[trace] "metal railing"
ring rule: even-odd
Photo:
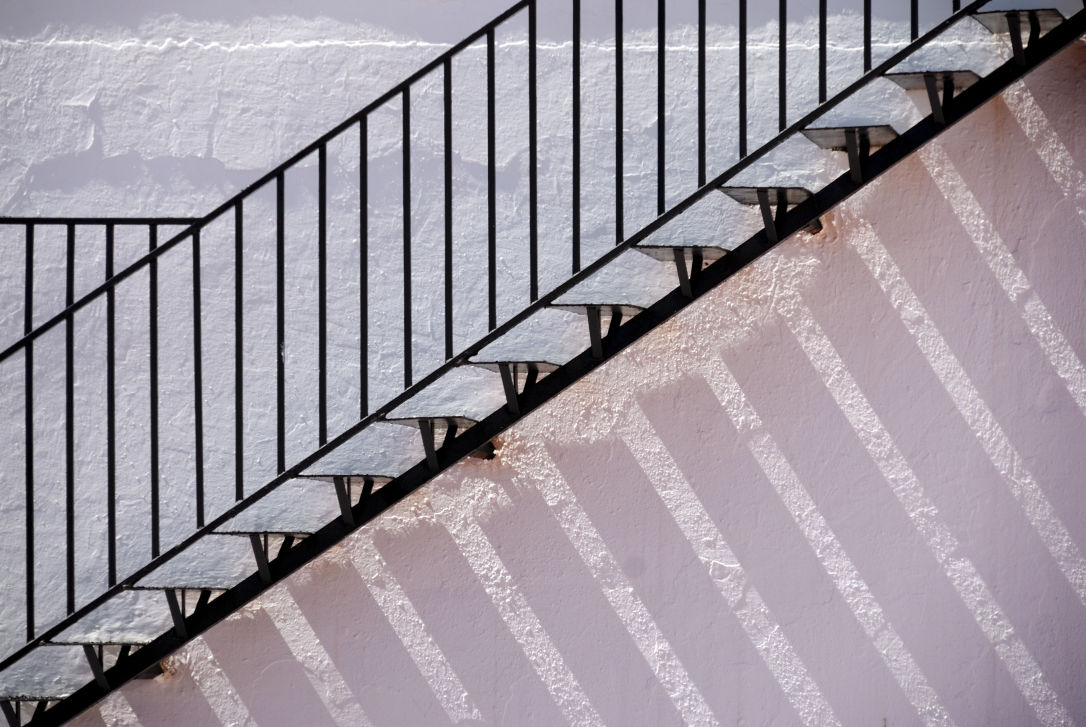
[[[872,1],[863,0],[863,75],[828,100],[827,0],[818,0],[818,109],[789,122],[787,0],[779,0],[777,135],[748,154],[748,0],[727,6],[738,26],[737,162],[711,177],[707,81],[707,0],[697,6],[696,175],[678,203],[667,204],[666,1],[657,2],[656,144],[655,219],[629,236],[625,232],[623,2],[614,2],[615,116],[614,249],[587,262],[582,226],[583,170],[596,162],[584,154],[582,2],[571,0],[571,80],[569,269],[574,276],[540,296],[540,218],[562,210],[540,209],[537,0],[522,0],[201,218],[123,219],[0,218],[0,225],[19,225],[26,233],[23,335],[0,351],[0,364],[11,382],[17,356],[23,356],[24,464],[26,646],[0,662],[1,668],[148,569],[147,565],[124,574],[119,553],[136,530],[147,551],[135,562],[162,562],[234,513],[299,472],[674,217],[897,62],[985,0],[961,8],[957,0],[950,4],[954,14],[921,33],[917,0],[909,2],[910,44],[872,67]],[[526,21],[527,82],[522,96],[527,112],[527,273],[521,293],[530,305],[504,321],[499,314],[499,208],[502,202],[498,181],[498,31],[514,21]],[[454,292],[456,261],[454,199],[457,142],[466,135],[454,135],[454,63],[480,51],[485,57],[486,294],[473,295],[466,303],[486,324],[481,337],[457,330],[454,312],[466,304]],[[358,245],[354,283],[357,301],[357,405],[348,425],[337,425],[330,410],[329,371],[343,362],[329,361],[329,248],[332,234],[331,193],[333,147],[349,144],[357,144],[356,231],[341,234]],[[315,432],[301,457],[288,456],[296,421],[289,416],[287,357],[292,294],[287,239],[295,207],[288,207],[289,175],[313,173],[315,161],[315,302],[315,365]],[[120,523],[117,464],[123,436],[118,427],[117,298],[131,289],[146,292],[147,307],[131,324],[148,335],[147,523]],[[47,424],[36,412],[43,364],[63,383],[63,414],[53,422],[63,453],[63,496],[45,504],[64,511],[63,612],[54,626],[39,628],[36,596],[42,590],[35,516],[42,508],[39,431]],[[80,418],[104,422],[105,560],[101,594],[88,597],[78,588],[76,426]],[[185,532],[164,535],[160,484],[163,379],[189,386],[192,510]],[[437,200],[444,213],[440,239],[439,307],[441,363],[416,376],[419,324],[413,317],[423,293],[416,288],[420,231],[413,226],[418,199]],[[402,376],[398,392],[376,408],[370,406],[379,353],[370,350],[371,318],[387,301],[373,290],[370,256],[398,261]],[[161,276],[167,260],[189,266],[187,347],[191,366],[165,375],[160,350]],[[380,114],[399,116],[399,244],[375,234],[374,212],[388,210],[375,202],[374,178],[387,183],[391,176],[374,172],[373,128]],[[68,246],[64,309],[34,324],[34,231],[52,223],[64,226]],[[77,313],[89,322],[105,318],[105,411],[76,407]],[[423,120],[416,108],[432,100],[432,88],[440,87],[441,173],[420,190],[413,172],[413,133]],[[246,325],[259,307],[274,331],[275,385],[255,392],[247,382]],[[77,298],[74,281],[76,230],[83,224],[105,228],[105,280]],[[123,269],[114,270],[113,233],[121,225],[147,226],[148,251]],[[274,417],[274,466],[262,473],[247,445],[246,428],[268,411]],[[253,253],[270,234],[274,293],[265,300],[247,297],[247,269],[266,263]],[[229,325],[232,349],[223,368],[206,370],[208,321]],[[228,387],[230,438],[208,435],[206,406]],[[205,490],[211,477],[232,476],[234,507],[213,507]],[[63,355],[43,361],[34,353],[54,331],[64,333]],[[262,229],[246,209],[270,209],[271,230]],[[186,229],[159,242],[160,226],[184,224]],[[222,242],[218,257],[209,257],[207,241],[214,237]],[[247,474],[264,485],[254,490],[245,486]],[[229,303],[214,292],[230,292]],[[467,334],[470,345],[456,345]]]

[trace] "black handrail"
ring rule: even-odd
[[[1,670],[176,554],[338,447],[595,272],[833,108],[870,80],[880,76],[957,21],[989,1],[977,0],[955,12],[800,119],[787,126],[783,70],[781,74],[780,132],[752,153],[746,155],[746,3],[740,0],[740,160],[706,182],[704,35],[706,16],[703,0],[699,3],[698,142],[698,188],[669,209],[663,209],[664,165],[658,167],[657,218],[627,238],[621,235],[622,194],[616,193],[618,245],[582,267],[579,222],[575,225],[572,252],[573,276],[542,296],[538,295],[537,228],[537,156],[535,68],[536,0],[523,0],[199,220],[161,244],[152,231],[149,252],[120,272],[113,270],[111,225],[107,245],[106,282],[75,301],[72,268],[69,264],[65,310],[33,328],[29,304],[25,314],[24,337],[0,353],[0,362],[21,350],[26,350],[26,417],[27,579],[28,643],[0,661]],[[116,286],[146,266],[151,271],[150,332],[153,342],[157,325],[155,269],[160,256],[186,239],[192,239],[196,489],[196,530],[181,542],[160,553],[157,530],[157,471],[152,472],[152,560],[119,582],[116,573],[114,368],[112,315]],[[480,39],[485,39],[487,72],[488,222],[488,333],[458,353],[454,352],[451,303],[452,215],[446,215],[445,241],[444,340],[445,362],[417,380],[413,377],[411,325],[411,85],[438,69],[443,73],[444,138],[451,143],[451,59]],[[404,390],[378,408],[369,411],[366,344],[368,340],[367,279],[368,115],[397,97],[402,101],[404,246]],[[107,300],[108,406],[109,588],[77,609],[74,595],[73,411],[72,380],[74,313],[104,294]],[[530,305],[499,324],[496,312],[495,259],[495,29],[527,7],[529,18],[530,213]],[[317,448],[287,468],[283,346],[286,342],[284,280],[285,172],[315,152],[318,156],[319,431]],[[327,427],[327,268],[327,144],[357,122],[360,136],[360,420],[331,437]],[[34,625],[33,521],[34,491],[33,344],[36,338],[64,321],[66,334],[66,397],[67,617],[39,633]],[[243,408],[243,304],[244,201],[271,181],[275,183],[276,213],[276,468],[279,474],[254,492],[244,493]],[[234,210],[234,468],[237,503],[208,521],[204,508],[204,451],[202,414],[200,232],[230,209]],[[72,217],[62,223],[69,225],[69,260],[75,224],[148,224],[150,228],[182,218],[142,218],[132,223]],[[575,88],[573,186],[579,193],[581,164],[579,88]],[[580,83],[580,2],[572,0],[578,51],[573,55],[574,84]],[[27,225],[28,252],[32,250],[34,226],[59,218],[5,218],[0,221]],[[622,188],[622,124],[616,124],[616,189]],[[157,427],[157,347],[152,343],[152,417]],[[622,108],[621,34],[616,40],[616,103]],[[451,209],[451,163],[448,142],[445,151],[445,210]],[[825,94],[825,41],[820,37],[820,101]],[[665,139],[661,117],[657,154],[663,161]],[[157,469],[157,434],[152,432],[152,469]],[[819,2],[820,30],[825,28],[826,2]],[[621,0],[616,1],[616,29],[622,28]],[[34,277],[28,264],[26,290],[30,297]],[[865,35],[865,60],[870,58],[870,34]],[[665,22],[664,2],[659,0],[658,20]],[[657,92],[662,97],[665,90],[661,74]],[[783,69],[786,50],[783,44],[779,52]]]

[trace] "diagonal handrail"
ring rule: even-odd
[[[53,637],[111,597],[179,554],[200,539],[336,449],[371,424],[382,419],[393,410],[491,343],[617,258],[793,136],[836,107],[869,82],[880,77],[955,24],[992,0],[973,0],[916,38],[833,96],[785,128],[760,147],[708,181],[686,197],[575,274],[502,323],[378,408],[299,460],[262,486],[124,579],[83,605],[0,661],[0,671],[14,663],[37,646]],[[244,192],[250,192],[275,178],[283,169],[319,148],[320,143],[314,143],[298,154],[204,218],[197,228],[230,209]],[[461,50],[501,21],[493,21],[453,48]],[[193,231],[189,229],[140,259],[150,261],[168,243],[176,244]],[[444,62],[441,57],[410,77],[416,80]],[[523,0],[500,17],[502,21],[529,3]],[[402,82],[396,91],[386,93],[382,98],[387,101],[403,90]],[[337,133],[356,121],[360,113],[337,128]],[[1084,9],[1074,16],[1078,20],[1086,14]],[[320,137],[327,142],[329,134]]]

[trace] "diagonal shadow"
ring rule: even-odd
[[[1005,716],[1021,709],[1020,720],[1031,721],[1034,713],[997,653],[992,650],[987,639],[950,579],[864,447],[795,339],[791,336],[773,337],[773,345],[734,362],[735,375],[803,481],[810,483],[811,493],[881,603],[887,615],[924,670],[951,698],[960,699],[962,690],[955,684],[959,674],[972,666],[974,659],[987,658],[993,667],[989,684],[999,682],[1001,694],[1015,695],[1000,710]],[[787,371],[792,396],[785,398],[766,384]],[[955,705],[959,719],[968,714],[967,703]],[[944,644],[955,643],[955,653],[947,655]],[[976,693],[971,699],[983,706],[984,700]]]
[[[496,512],[480,523],[506,567],[589,697],[606,724],[632,724],[641,718],[656,724],[676,724],[680,718],[674,706],[610,605],[538,490],[516,487],[499,477],[494,480],[503,487],[514,506]],[[629,685],[639,685],[639,689],[629,689]],[[522,527],[527,522],[532,524],[531,528]]]
[[[517,487],[502,479],[503,471],[495,479],[512,501],[512,507],[500,509],[480,523],[501,559],[606,724],[632,724],[642,720],[658,724],[679,723],[679,716],[673,704],[602,593],[600,588],[537,490]],[[532,528],[524,528],[524,522],[532,523]]]
[[[357,570],[349,565],[329,561],[322,562],[319,569],[320,587],[316,588],[287,582],[287,586],[299,609],[309,623],[368,718],[377,727],[405,724],[450,725],[448,717],[396,634],[388,625],[388,618],[370,593]]]
[[[725,536],[830,703],[845,725],[880,721],[885,714],[916,714],[914,709],[839,592],[824,567],[746,445],[719,404],[716,395],[702,378],[687,377],[642,397],[642,406],[654,429]],[[697,438],[686,436],[690,422],[697,422]],[[856,684],[864,684],[863,693],[857,693]]]
[[[241,618],[231,619],[229,629],[213,628],[202,637],[227,676],[235,688],[256,724],[287,724],[336,725],[334,721],[273,622],[261,609],[242,612]],[[259,664],[263,667],[254,673],[253,664]]]
[[[1039,110],[1030,89],[1037,85],[1031,75],[1020,88],[1015,88],[979,109],[977,123],[993,129],[1000,142],[997,146],[967,145],[952,137],[942,147],[983,213],[1006,246],[1015,265],[1020,269],[1081,362],[1086,359],[1086,330],[1081,321],[1081,301],[1086,299],[1086,276],[1067,274],[1069,270],[1086,269],[1086,246],[1081,244],[1086,231],[1086,167],[1073,165],[1072,148],[1084,146],[1081,133],[1060,137],[1056,135],[1049,120]],[[1061,64],[1053,63],[1038,70],[1065,70]],[[1023,130],[1022,123],[1032,128],[1029,137]]]
[[[1003,437],[986,431],[978,434],[1005,460],[996,466],[1013,468],[1016,477],[1032,476],[1080,550],[1086,545],[1086,514],[1080,506],[1080,474],[1086,467],[1086,422],[1056,372],[963,229],[962,224],[919,161],[911,159],[902,163],[914,191],[930,203],[921,217],[906,209],[893,209],[899,193],[882,184],[867,201],[885,213],[878,236],[949,347],[969,376],[983,407],[988,408]],[[1018,452],[1029,456],[1019,460]]]
[[[848,281],[850,294],[847,301],[816,285],[803,294],[816,318],[899,449],[957,541],[953,557],[966,557],[997,596],[998,604],[1071,713],[1081,713],[1083,695],[1065,665],[1086,648],[1079,626],[1086,614],[1071,584],[1067,581],[989,459],[897,315],[852,247],[841,247],[831,257],[832,275]],[[986,691],[973,684],[963,695],[975,715],[989,702]],[[888,376],[883,362],[894,361],[893,375]],[[880,350],[879,357],[871,357],[870,350]]]
[[[803,723],[793,710],[778,711],[790,702],[772,672],[767,668],[695,553],[624,441],[612,439],[586,446],[548,447],[550,453],[582,505],[702,693],[723,725],[772,715],[775,723]]]
[[[1080,41],[1065,48],[1056,59],[1039,67],[1022,81],[1030,91],[1040,111],[1051,126],[1052,131],[1068,144],[1067,149],[1071,156],[1067,161],[1080,170],[1086,169],[1086,150],[1082,143],[1082,121],[1081,112],[1076,110],[1074,105],[1067,103],[1071,99],[1081,100],[1086,97],[1086,45]]]
[[[379,530],[374,533],[374,543],[418,611],[433,637],[456,670],[468,692],[473,695],[484,719],[492,724],[504,724],[516,719],[516,715],[531,715],[531,719],[546,723],[560,724],[565,720],[446,529],[436,524],[419,522],[409,530],[393,532]],[[454,609],[443,604],[456,604]]]
[[[171,674],[154,679],[129,682],[122,693],[118,692],[96,707],[85,711],[67,724],[73,727],[96,727],[115,724],[113,720],[106,717],[110,710],[109,700],[119,697],[125,701],[138,722],[122,722],[127,725],[185,724],[214,726],[223,725],[223,721],[213,711],[204,693],[197,684],[187,664],[174,658],[171,662]]]

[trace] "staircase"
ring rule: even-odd
[[[10,725],[63,723],[129,681],[158,674],[161,660],[386,511],[464,457],[493,457],[495,437],[786,239],[802,231],[818,234],[821,216],[1086,33],[1086,8],[1067,18],[1056,10],[985,10],[985,0],[963,6],[922,35],[912,12],[913,41],[881,63],[871,64],[870,8],[865,23],[865,74],[829,99],[826,90],[826,13],[820,14],[820,104],[801,118],[786,124],[782,61],[780,132],[756,150],[746,153],[746,75],[740,91],[740,160],[712,179],[706,173],[704,0],[699,5],[699,188],[668,209],[660,193],[656,219],[629,236],[619,228],[615,247],[582,268],[576,233],[571,277],[547,293],[539,295],[536,121],[536,1],[524,0],[201,219],[5,218],[0,223],[24,227],[29,247],[42,224],[66,228],[70,262],[77,227],[102,227],[110,248],[119,225],[145,225],[153,231],[147,254],[117,272],[107,255],[106,282],[77,299],[69,272],[64,309],[34,325],[28,303],[23,337],[0,351],[0,361],[24,354],[28,424],[33,413],[33,344],[52,329],[65,330],[67,350],[67,617],[40,629],[34,624],[33,457],[27,464],[28,534],[27,644],[0,661],[0,707]],[[169,547],[160,547],[157,473],[152,465],[154,521],[151,561],[124,578],[116,573],[116,522],[110,517],[109,589],[76,607],[72,433],[74,315],[96,301],[107,300],[111,312],[119,285],[147,270],[153,281],[164,254],[189,244],[194,258],[194,307],[199,312],[201,234],[213,224],[233,221],[239,270],[246,224],[244,203],[261,190],[275,194],[278,277],[277,474],[253,493],[242,487],[241,393],[235,404],[237,504],[208,518],[198,475],[196,531]],[[444,243],[444,362],[416,380],[413,373],[411,276],[403,276],[403,391],[368,411],[366,356],[361,356],[359,419],[339,433],[330,433],[328,405],[327,259],[328,144],[339,135],[359,129],[364,159],[369,116],[393,99],[403,102],[403,270],[411,271],[411,86],[433,72],[445,74],[445,149],[451,137],[451,65],[456,56],[477,42],[487,44],[489,147],[487,334],[456,351],[452,311],[452,242],[450,213]],[[495,289],[494,48],[496,28],[526,12],[528,51],[530,305],[499,323]],[[283,263],[285,173],[316,153],[318,173],[319,327],[317,447],[288,467],[285,435]],[[967,56],[936,65],[923,52],[958,23],[977,23],[1007,39],[1007,59],[993,69],[978,73]],[[780,183],[765,164],[796,142],[838,152],[848,170],[817,189]],[[907,129],[894,128],[883,109],[854,104],[871,85],[888,81],[915,95],[929,113]],[[738,204],[757,214],[758,230],[744,239],[720,234],[718,221]],[[669,285],[631,284],[629,271],[647,257],[670,269]],[[445,153],[445,209],[451,210],[452,157]],[[239,393],[244,370],[239,339],[233,372]],[[579,102],[575,102],[574,159],[580,160]],[[616,179],[619,221],[623,198],[621,169]],[[204,442],[198,425],[196,457],[202,464]],[[204,389],[198,363],[193,373],[197,393]],[[108,411],[111,449],[117,412]],[[578,84],[581,57],[574,53],[573,79]],[[579,2],[575,2],[574,36],[579,41]],[[200,352],[200,327],[196,316],[194,347]],[[580,184],[578,160],[574,172],[574,201]],[[366,245],[367,229],[363,203],[361,239]],[[159,244],[158,230],[178,229]],[[152,382],[159,369],[152,346]],[[360,341],[369,340],[363,314]],[[622,139],[616,137],[616,156],[622,159]],[[234,311],[240,332],[243,308]],[[109,472],[110,501],[115,473]]]

